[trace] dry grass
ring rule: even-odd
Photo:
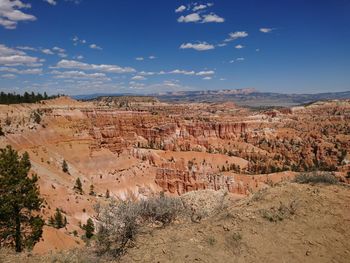
[[[27,263],[85,263],[114,262],[105,258],[98,258],[93,252],[89,251],[89,248],[58,252],[42,255],[34,255],[30,252],[16,253],[12,250],[2,248],[0,251],[0,263],[12,263],[16,262]]]

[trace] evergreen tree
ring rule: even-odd
[[[82,184],[80,178],[77,178],[75,184],[73,188],[77,193],[82,194],[83,194]]]
[[[94,185],[91,184],[90,186],[90,190],[89,195],[94,196],[95,194],[94,189]]]
[[[110,198],[110,193],[108,189],[106,191],[106,198]]]
[[[48,225],[50,226],[54,226],[55,222],[54,224],[54,219],[51,215],[48,220]]]
[[[56,211],[54,217],[54,227],[58,229],[63,228],[65,225],[64,219],[60,209],[56,208]]]
[[[62,171],[65,173],[69,173],[68,165],[66,161],[64,160],[63,159],[62,167]]]
[[[58,95],[56,96],[48,96],[45,91],[44,95],[40,94],[41,93],[34,94],[34,92],[28,93],[29,92],[25,92],[23,95],[12,93],[7,93],[1,92],[0,95],[0,104],[7,104],[26,103],[35,103],[44,100],[53,99],[59,97]]]
[[[87,221],[87,224],[83,226],[83,228],[85,231],[85,236],[89,239],[93,236],[94,230],[95,230],[93,221],[90,217]]]
[[[16,151],[11,148],[11,146],[8,146],[4,149],[0,149],[0,244],[5,243],[15,247],[16,252],[21,252],[24,247],[31,248],[41,238],[44,221],[38,213],[39,212],[43,201],[40,197],[39,190],[37,183],[38,179],[36,175],[28,176],[31,166],[28,153],[25,153],[20,157]]]
[[[37,111],[33,111],[31,115],[32,118],[35,123],[40,124],[41,120],[41,116],[39,112]]]

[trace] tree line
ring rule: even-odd
[[[0,104],[9,104],[28,103],[34,103],[39,102],[43,100],[53,99],[58,97],[62,95],[56,95],[48,96],[46,92],[43,93],[45,94],[30,92],[32,93],[24,92],[23,95],[14,93],[9,93],[1,92],[0,95]]]

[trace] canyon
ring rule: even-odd
[[[183,103],[164,102],[152,97],[102,97],[88,101],[78,101],[65,96],[31,104],[0,105],[0,124],[4,134],[0,138],[0,148],[10,145],[21,153],[28,151],[32,165],[32,172],[38,175],[41,195],[46,201],[41,213],[47,221],[58,208],[62,210],[68,223],[65,229],[58,230],[45,225],[43,239],[33,250],[39,253],[83,246],[83,241],[72,233],[82,234],[81,225],[94,215],[94,205],[107,200],[107,194],[113,198],[139,200],[161,193],[172,196],[179,196],[197,190],[226,191],[233,199],[240,199],[281,182],[291,180],[297,173],[327,170],[345,184],[350,184],[350,100],[331,100],[290,107],[266,108],[260,110],[239,106],[231,102],[214,103],[204,102]],[[83,193],[77,193],[73,188],[78,177],[82,181]],[[67,163],[68,171],[62,171],[63,162]]]

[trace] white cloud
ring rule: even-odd
[[[122,67],[115,65],[111,65],[99,64],[101,65],[84,63],[83,62],[72,60],[64,60],[66,59],[59,61],[56,66],[56,68],[74,69],[87,70],[94,70],[103,72],[108,73],[132,73],[136,70],[130,67]]]
[[[227,44],[225,43],[221,43],[216,46],[221,47],[227,46]]]
[[[260,28],[259,31],[263,33],[269,33],[274,29],[272,28]]]
[[[51,5],[56,5],[57,4],[56,0],[43,0],[46,2],[50,4]]]
[[[206,77],[204,77],[203,80],[211,80],[213,78],[208,76]]]
[[[11,55],[13,56],[0,57],[0,65],[11,66],[16,66],[32,64],[38,62],[38,59],[34,57],[32,57],[25,55],[26,56],[18,55]]]
[[[201,76],[212,75],[216,73],[212,70],[208,71],[201,71],[196,73],[197,76]]]
[[[54,53],[49,49],[43,49],[42,52],[43,53],[47,55],[54,55]]]
[[[59,71],[55,70],[50,73],[56,76],[55,77],[55,78],[62,79],[98,79],[111,80],[103,73],[86,73],[83,71]]]
[[[198,13],[194,13],[184,16],[180,16],[177,21],[181,23],[197,22],[201,21],[202,18],[201,17]]]
[[[260,52],[260,49],[258,48],[254,51],[259,52]]]
[[[135,80],[145,80],[146,78],[142,76],[138,75],[135,76],[130,79]]]
[[[140,89],[144,88],[145,84],[143,83],[139,83],[134,81],[130,81],[129,84],[129,88],[134,89]]]
[[[162,70],[158,72],[148,72],[144,71],[138,72],[138,75],[145,76],[161,75],[174,74],[178,74],[195,76],[207,76],[215,74],[215,71],[212,70],[202,71],[197,72],[193,70],[186,70],[180,69],[176,69],[171,71],[166,71]]]
[[[99,46],[95,44],[90,44],[89,48],[90,47],[92,49],[98,50],[102,50],[103,49]]]
[[[78,5],[79,4],[84,0],[64,0],[67,2],[71,2]]]
[[[29,51],[37,51],[37,49],[32,47],[26,46],[20,46],[16,47],[17,49]]]
[[[16,75],[12,74],[4,74],[0,76],[1,78],[6,79],[12,79],[16,78]]]
[[[195,71],[190,71],[175,69],[177,70],[174,70],[167,73],[170,74],[179,74],[190,75],[194,75],[196,74]]]
[[[42,74],[42,70],[41,68],[27,69],[21,69],[21,70],[16,68],[6,67],[0,67],[0,72],[6,72],[14,74],[29,74],[33,75],[38,74]]]
[[[63,53],[58,53],[57,55],[62,58],[66,58],[67,56],[67,54]]]
[[[242,57],[240,57],[229,61],[229,63],[234,63],[235,61],[240,62],[244,61],[246,59]]]
[[[198,51],[203,51],[210,50],[215,48],[214,45],[209,44],[205,42],[201,42],[199,43],[190,43],[182,44],[180,47],[180,49],[194,49]]]
[[[240,45],[236,45],[235,47],[236,49],[240,49],[244,48],[244,46],[239,44]]]
[[[224,18],[220,17],[217,15],[213,13],[211,13],[207,15],[203,15],[203,18],[202,23],[209,23],[213,22],[218,23],[223,23],[225,21]]]
[[[65,53],[65,49],[64,49],[56,46],[51,49],[60,53]]]
[[[81,40],[78,36],[74,36],[72,39],[74,47],[75,46],[77,46],[79,44],[86,44],[87,42],[86,40],[82,39]]]
[[[179,13],[185,11],[186,9],[187,8],[183,5],[179,6],[175,11],[175,13]]]
[[[36,20],[36,17],[30,14],[25,13],[18,9],[32,8],[31,7],[31,6],[32,5],[23,3],[21,0],[1,0],[0,3],[0,25],[7,29],[15,29],[17,26],[18,22],[27,21],[32,21]]]
[[[248,36],[248,33],[245,31],[235,31],[237,32],[233,32],[229,33],[229,38],[224,40],[225,42],[229,42],[240,38],[244,38]]]
[[[214,13],[205,14],[207,8],[213,6],[213,3],[202,4],[195,3],[190,5],[194,6],[193,7],[192,9],[193,13],[187,15],[183,15],[178,18],[177,21],[181,23],[191,23],[189,22],[198,23],[222,23],[226,20],[225,19],[219,16]],[[182,11],[187,10],[185,6],[181,6],[181,9],[177,9],[176,11],[178,10],[182,12]],[[188,11],[191,7],[187,8]],[[202,16],[200,15],[203,14]]]
[[[154,72],[150,72],[143,71],[139,72],[140,75],[147,76],[151,76],[157,74]]]
[[[166,79],[163,83],[164,86],[173,87],[178,87],[179,85],[179,84],[175,82],[179,82],[177,80],[173,81],[167,80]]]
[[[195,5],[192,10],[195,11],[201,10],[207,8],[207,5],[201,4],[199,5]]]
[[[84,56],[80,55],[79,54],[76,58],[79,60],[85,59],[84,58]]]
[[[41,66],[40,61],[41,61],[39,58],[30,56],[28,55],[23,51],[12,48],[10,48],[2,44],[0,44],[0,65],[9,66],[18,66],[22,65],[29,66]]]
[[[151,55],[147,57],[136,57],[135,60],[139,61],[143,61],[147,59],[153,60],[157,58],[156,56],[152,55]]]

